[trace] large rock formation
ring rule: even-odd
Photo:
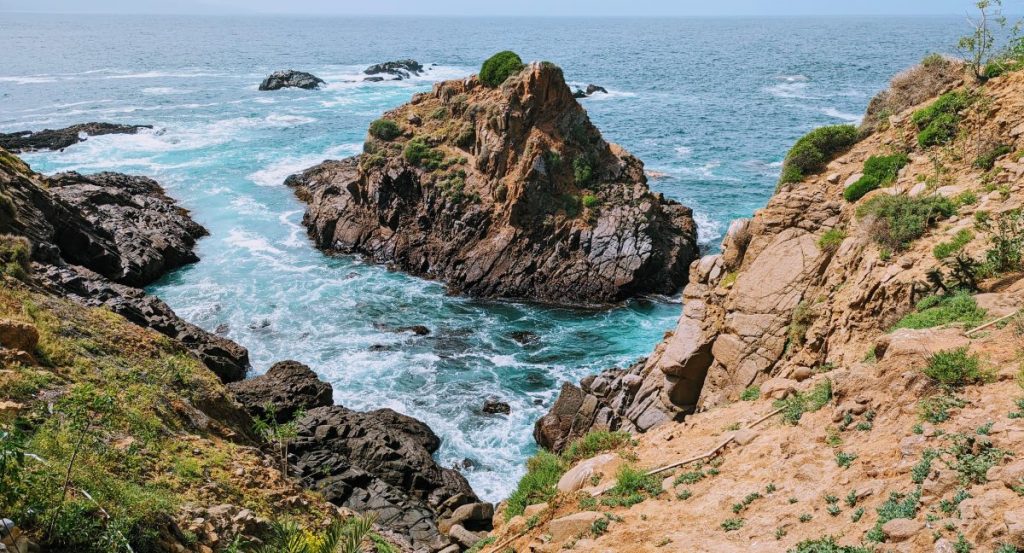
[[[375,64],[364,70],[365,74],[373,76],[374,75],[387,74],[396,77],[396,81],[413,76],[418,76],[424,69],[423,65],[412,59],[403,59]]]
[[[272,91],[287,88],[316,89],[326,82],[310,73],[292,70],[277,71],[268,76],[259,86],[259,91]]]
[[[78,124],[60,129],[46,129],[39,131],[21,131],[10,133],[0,133],[0,147],[15,153],[39,150],[60,150],[77,143],[85,140],[90,136],[97,136],[111,134],[135,134],[142,129],[152,129],[152,125],[126,125],[109,123],[91,122],[92,123]]]
[[[329,161],[287,179],[309,206],[304,221],[318,246],[327,250],[362,254],[377,262],[392,264],[413,274],[445,280],[452,290],[477,296],[522,298],[561,303],[610,302],[643,293],[675,293],[685,282],[689,263],[697,253],[695,225],[689,208],[649,191],[641,162],[616,145],[605,142],[567,86],[560,69],[550,63],[534,63],[496,88],[484,87],[475,77],[436,84],[430,93],[416,94],[411,102],[388,113],[372,126],[362,155],[340,161]]]
[[[1024,108],[1015,95],[1024,86],[1020,72],[986,84],[987,113],[965,111],[963,125],[988,141],[963,143],[966,153],[944,162],[944,186],[930,191],[921,177],[934,174],[933,152],[920,148],[910,114],[955,84],[963,85],[961,68],[951,64],[952,76],[918,79],[923,90],[905,91],[907,75],[921,75],[930,70],[925,66],[895,78],[894,89],[880,94],[872,106],[882,103],[902,108],[866,130],[872,132],[818,175],[784,187],[751,218],[733,222],[719,252],[692,264],[679,323],[647,360],[626,371],[615,369],[584,380],[579,387],[568,383],[551,410],[534,428],[538,443],[556,450],[592,429],[617,428],[642,432],[659,423],[736,400],[745,389],[778,377],[800,379],[817,369],[859,362],[875,348],[874,337],[888,329],[933,287],[935,270],[950,275],[950,268],[932,253],[935,245],[972,226],[971,211],[998,213],[1021,207],[1016,195],[974,190],[982,177],[980,168],[963,163],[981,156],[996,143],[1009,145],[1009,152],[1024,148],[1024,124]],[[936,194],[952,198],[966,190],[980,198],[977,204],[961,206],[959,216],[915,242],[904,251],[892,251],[878,244],[872,217],[857,217],[857,206],[880,194],[910,195]],[[892,186],[873,192],[859,203],[843,200],[844,189],[861,177],[866,159],[874,155],[886,155],[894,151],[907,152],[910,161]],[[1003,157],[989,177],[1012,193],[1024,182],[1024,164]],[[830,230],[840,241],[823,246],[822,237]],[[976,249],[983,247],[984,239],[971,242]],[[982,248],[971,255],[984,258]]]
[[[427,425],[416,419],[385,409],[363,413],[333,405],[330,386],[318,379],[311,369],[293,360],[275,364],[265,375],[231,385],[231,390],[253,416],[264,417],[268,405],[273,407],[280,423],[288,421],[302,408],[309,409],[297,420],[298,436],[292,444],[290,460],[305,484],[336,505],[357,511],[376,513],[379,525],[408,540],[408,545],[417,550],[437,551],[450,547],[450,523],[440,532],[439,521],[458,517],[459,524],[474,530],[490,530],[490,516],[472,517],[473,512],[489,511],[490,505],[481,503],[460,473],[438,465],[433,456],[442,442]]]
[[[177,317],[166,304],[134,287],[148,284],[169,270],[198,259],[192,251],[197,238],[206,234],[205,229],[190,219],[187,212],[165,195],[158,184],[148,178],[108,173],[88,177],[73,173],[46,177],[35,173],[18,158],[0,149],[0,234],[23,236],[31,242],[33,259],[37,262],[34,277],[40,285],[91,306],[105,306],[136,324],[154,329],[182,343],[226,382],[244,378],[249,365],[247,350],[231,341],[211,334]]]

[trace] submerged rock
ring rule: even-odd
[[[487,414],[508,414],[511,412],[511,408],[508,403],[492,398],[488,398],[484,403],[482,407],[482,411]]]
[[[259,86],[259,90],[264,91],[270,91],[289,88],[315,89],[326,82],[310,73],[292,70],[284,70],[282,71],[277,71],[268,76]]]
[[[127,125],[97,122],[72,125],[61,129],[46,129],[39,131],[21,131],[10,133],[0,133],[0,147],[14,153],[42,150],[62,150],[67,147],[85,140],[90,136],[98,136],[112,134],[135,134],[142,129],[152,129],[153,125]]]
[[[404,59],[402,60],[390,61],[372,65],[363,71],[366,75],[371,75],[388,74],[396,77],[400,80],[412,76],[417,76],[425,69],[422,65],[416,61],[411,59]],[[370,77],[363,80],[383,80],[383,77],[375,78]]]
[[[673,293],[686,283],[688,265],[697,254],[696,229],[690,209],[649,190],[641,162],[621,148],[604,141],[566,85],[560,68],[535,62],[497,88],[483,87],[475,77],[436,84],[430,93],[416,95],[411,102],[384,115],[387,130],[369,135],[362,155],[340,161],[328,161],[286,180],[309,206],[303,220],[316,244],[324,250],[360,254],[418,275],[445,280],[453,291],[486,297],[524,298],[563,304],[609,303],[644,293]]]

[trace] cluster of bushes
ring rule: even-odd
[[[918,302],[915,311],[902,318],[891,330],[906,328],[911,329],[922,329],[957,323],[969,326],[975,326],[982,323],[987,315],[986,311],[978,306],[974,298],[968,292],[959,292],[949,295],[935,295],[927,297]]]
[[[910,197],[902,195],[886,195],[873,198],[856,210],[859,217],[874,217],[872,234],[879,244],[894,251],[903,250],[913,241],[921,236],[939,220],[953,215],[956,211],[956,206],[952,201],[944,197],[931,196],[923,197]]]
[[[951,240],[937,244],[933,249],[933,253],[936,258],[942,260],[958,254],[974,238],[974,234],[969,229],[961,229]]]
[[[962,90],[945,93],[929,106],[916,111],[912,116],[912,121],[919,131],[917,139],[921,148],[950,143],[956,136],[961,118],[961,112],[972,104],[976,98],[969,92]]]
[[[574,181],[577,186],[582,187],[590,183],[593,176],[593,169],[591,161],[588,157],[582,155],[576,157],[573,161]]]
[[[374,137],[382,140],[389,141],[400,136],[401,130],[397,123],[391,120],[382,118],[372,121],[369,127],[369,134]]]
[[[28,276],[31,253],[31,244],[26,238],[18,236],[8,235],[0,235],[0,277],[6,276],[10,276],[17,279],[24,279]]]
[[[780,184],[793,183],[801,181],[807,176],[822,171],[829,162],[847,150],[857,142],[859,135],[856,127],[852,125],[837,125],[822,127],[814,130],[797,141],[787,154],[783,164],[780,180]]]
[[[892,184],[896,179],[900,170],[910,162],[909,157],[902,152],[887,156],[871,156],[864,162],[863,176],[844,191],[844,198],[850,202],[855,202],[872,190]]]
[[[1010,153],[1014,150],[1009,145],[1003,144],[998,144],[984,152],[976,158],[973,164],[974,167],[987,171],[991,170],[994,166],[997,159],[1002,156]]]
[[[485,85],[493,88],[500,85],[510,76],[516,74],[522,70],[525,66],[520,57],[515,53],[511,51],[502,51],[487,59],[483,64],[479,73],[479,79]]]
[[[404,148],[403,155],[407,162],[420,166],[428,170],[435,170],[441,167],[444,162],[444,153],[433,148],[421,137],[415,137],[408,142]]]

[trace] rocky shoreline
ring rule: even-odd
[[[686,283],[688,265],[697,254],[696,229],[690,209],[649,190],[641,162],[618,146],[605,142],[569,89],[558,66],[535,62],[493,89],[474,77],[435,84],[432,92],[415,95],[410,103],[389,112],[372,125],[361,155],[341,161],[329,161],[288,178],[286,182],[308,206],[303,222],[319,249],[356,254],[419,276],[443,280],[452,291],[480,297],[524,299],[563,304],[602,304],[650,293],[673,294]]]
[[[67,147],[86,140],[88,136],[98,136],[112,134],[135,134],[144,129],[152,129],[153,125],[128,125],[108,123],[93,122],[74,125],[60,129],[46,129],[39,131],[21,131],[10,133],[0,133],[0,147],[12,153],[30,152],[40,150],[62,150]]]

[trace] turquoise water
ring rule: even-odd
[[[488,54],[510,47],[526,58],[558,62],[573,85],[601,84],[611,93],[582,101],[606,137],[625,146],[661,176],[651,186],[695,208],[702,243],[713,250],[732,217],[748,216],[769,198],[784,153],[795,138],[817,125],[856,121],[870,98],[895,73],[931,51],[947,50],[962,30],[960,20],[940,18],[750,19],[351,19],[38,16],[4,14],[0,19],[0,131],[35,129],[89,121],[153,124],[157,129],[135,136],[98,137],[60,152],[25,155],[36,170],[120,171],[154,176],[212,232],[198,247],[202,261],[168,276],[150,288],[187,319],[211,331],[226,324],[228,336],[249,348],[257,374],[282,358],[304,361],[334,385],[336,402],[358,409],[390,407],[426,421],[445,441],[438,458],[447,466],[471,458],[466,475],[481,496],[494,500],[507,496],[533,449],[532,424],[552,402],[561,383],[646,355],[674,323],[680,311],[677,298],[645,298],[609,310],[587,311],[446,296],[442,285],[405,276],[349,257],[328,258],[311,247],[300,224],[303,207],[281,183],[287,175],[322,161],[358,153],[368,122],[438,80],[469,75]],[[371,63],[405,57],[436,65],[424,77],[402,82],[361,84],[359,71]],[[311,71],[330,83],[324,90],[262,93],[255,89],[265,74],[283,67]],[[489,395],[511,403],[511,416],[483,416],[478,408]],[[392,330],[416,323],[432,329],[426,338]],[[521,346],[510,336],[521,329],[537,334],[536,342]]]

